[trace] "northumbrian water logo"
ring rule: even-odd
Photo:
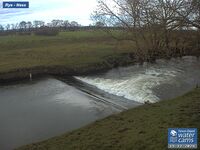
[[[185,149],[185,148],[190,149],[197,149],[197,128],[172,128],[168,129],[168,148]]]

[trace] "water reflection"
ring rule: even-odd
[[[28,84],[24,84],[9,86],[0,87],[0,149],[5,150],[9,150],[17,147],[22,145],[31,143],[46,139],[80,127],[85,125],[96,120],[117,112],[119,112],[119,110],[113,107],[98,101],[94,101],[92,97],[60,81],[54,79],[45,79]]]

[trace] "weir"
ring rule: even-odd
[[[169,99],[183,94],[193,88],[197,87],[200,82],[200,61],[196,57],[186,56],[186,57],[168,60],[157,60],[155,64],[148,63],[144,63],[142,66],[138,64],[133,66],[127,67],[123,67],[110,70],[106,73],[90,76],[78,76],[74,78],[93,87],[116,96],[127,99],[131,101],[135,101],[140,103],[144,103],[148,102],[153,103],[157,102],[163,99]]]

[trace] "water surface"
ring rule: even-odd
[[[187,92],[193,88],[198,84],[200,85],[200,60],[195,57],[187,56],[186,57],[173,59],[169,60],[157,60],[155,64],[147,63],[142,64],[144,65],[136,65],[128,67],[122,67],[108,71],[107,73],[100,74],[91,76],[77,77],[75,78],[94,87],[98,89],[102,90],[106,92],[132,101],[136,101],[140,103],[144,103],[145,101],[156,102],[162,99],[167,99],[175,97],[183,94]]]
[[[119,110],[112,106],[101,102],[95,99],[83,92],[75,88],[55,79],[49,78],[23,84],[7,86],[0,87],[0,150],[9,150],[25,144],[35,142],[49,138],[83,126],[89,123],[114,113],[119,112]]]

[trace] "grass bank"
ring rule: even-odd
[[[83,150],[99,150],[97,149],[106,150],[162,150],[167,149],[167,128],[180,127],[180,128],[187,127],[196,128],[200,129],[200,90],[199,88],[188,93],[183,96],[170,100],[162,101],[155,104],[149,104],[138,107],[121,113],[116,115],[113,115],[102,120],[94,122],[94,123],[80,129],[74,131],[42,142],[29,145],[16,149],[19,150]],[[198,144],[200,146],[200,140]],[[200,136],[199,131],[198,136]]]
[[[130,45],[124,42],[118,42],[110,37],[103,31],[78,31],[74,32],[62,32],[57,36],[39,36],[31,35],[24,36],[16,35],[6,36],[0,37],[0,81],[8,80],[16,78],[27,78],[29,75],[29,73],[36,74],[70,74],[81,73],[105,69],[111,68],[117,65],[121,65],[128,64],[132,61],[128,54],[132,52],[133,50]]]
[[[4,36],[0,36],[0,84],[21,79],[29,79],[29,74],[32,73],[33,77],[50,74],[55,75],[79,75],[86,74],[94,72],[106,70],[110,69],[114,67],[127,65],[132,64],[139,61],[141,62],[146,60],[137,57],[136,53],[137,49],[134,43],[129,40],[124,41],[119,41],[115,39],[110,36],[105,32],[101,30],[89,30],[85,31],[63,32],[56,36],[17,35]],[[167,50],[161,52],[156,52],[157,54],[152,58],[168,58],[176,56],[179,56],[179,51],[172,53],[174,50],[168,50],[168,51],[174,55],[168,55],[171,57],[166,57],[165,54]],[[186,46],[184,46],[185,41],[180,43],[184,47],[188,47],[189,51],[183,55],[196,55],[197,57],[199,51],[192,52],[192,47],[188,46],[187,44],[192,45],[190,42],[187,42]],[[128,34],[121,34],[121,31],[113,31],[113,34],[117,37],[125,36]],[[141,43],[145,50],[148,45],[145,43]],[[144,56],[148,55],[148,53]],[[149,57],[151,56],[149,53]]]

